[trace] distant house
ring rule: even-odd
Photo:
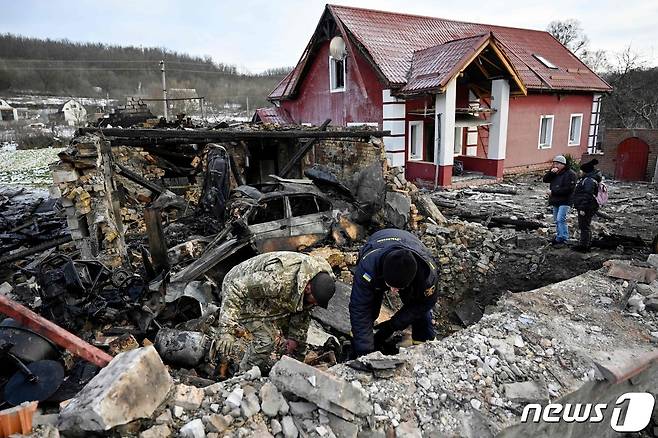
[[[259,115],[263,118],[293,119],[295,123],[320,124],[329,118],[335,126],[375,125],[392,133],[384,139],[387,158],[393,166],[404,166],[407,179],[443,186],[451,185],[456,160],[460,161],[464,169],[499,178],[506,172],[543,167],[555,154],[570,154],[578,158],[585,152],[596,152],[601,95],[611,91],[611,87],[547,32],[464,22],[341,6],[327,5],[298,65],[277,85],[268,98],[277,108]]]
[[[18,113],[17,109],[8,104],[6,100],[0,99],[0,121],[13,121],[18,120]]]
[[[80,126],[85,124],[87,120],[87,110],[78,100],[72,99],[64,103],[60,109],[58,113],[59,118],[63,121],[70,126]]]
[[[168,103],[169,114],[173,116],[180,114],[184,114],[188,115],[200,113],[201,111],[201,106],[199,96],[196,89],[173,88],[168,90],[167,91],[167,98],[171,99]]]

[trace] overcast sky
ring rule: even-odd
[[[195,55],[210,55],[215,61],[233,64],[256,73],[271,67],[295,65],[322,14],[325,2],[318,0],[195,0],[181,1],[105,0],[101,1],[79,0],[22,0],[1,2],[0,31],[34,37],[100,42],[124,45],[158,46]],[[549,1],[517,0],[480,2],[460,0],[366,0],[360,1],[340,0],[338,4],[425,15],[459,20],[544,30],[550,20],[574,18],[580,20],[593,48],[619,51],[630,44],[653,65],[658,64],[658,0],[553,0]]]

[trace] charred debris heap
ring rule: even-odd
[[[153,382],[160,392],[141,396],[129,407],[106,402],[130,391],[140,376],[158,373],[175,378],[174,423],[189,420],[179,432],[183,436],[202,436],[200,431],[220,433],[262,409],[273,421],[263,432],[293,436],[303,427],[287,413],[307,408],[305,399],[324,410],[316,434],[324,436],[350,426],[355,417],[370,415],[371,405],[359,402],[363,392],[345,381],[321,371],[343,360],[349,331],[348,296],[359,246],[371,231],[388,226],[412,230],[435,253],[446,298],[452,299],[481,282],[499,257],[496,244],[486,226],[445,218],[426,193],[404,179],[402,169],[388,167],[381,138],[386,132],[363,128],[336,130],[326,123],[316,128],[248,124],[214,129],[81,129],[53,167],[52,214],[66,228],[47,223],[53,240],[34,248],[3,241],[4,261],[11,268],[2,287],[1,313],[17,315],[0,323],[1,352],[14,364],[3,379],[18,379],[22,390],[9,403],[37,400],[47,407],[77,397],[61,408],[60,429],[95,431],[134,427],[117,433],[135,433],[152,426],[143,436],[168,436],[174,426],[168,419],[134,423],[135,418],[149,418],[172,392],[171,379]],[[233,363],[216,363],[213,352],[215,314],[220,303],[221,280],[229,269],[252,255],[275,250],[306,251],[327,258],[341,282],[328,311],[319,308],[309,331],[310,352],[298,362],[282,363],[272,383],[257,387],[232,384]],[[194,411],[212,390],[225,395],[227,406],[204,406],[206,415],[194,420]],[[291,369],[308,374],[308,380],[325,388],[318,394],[286,378]],[[43,340],[43,351],[20,355],[27,341],[16,334],[34,332]],[[53,376],[47,388],[35,395],[27,381],[43,378],[46,373]],[[289,404],[277,391],[296,394],[300,399]],[[394,297],[388,297],[389,312],[397,306]],[[387,362],[376,365],[385,370],[396,365]],[[7,200],[18,194],[2,192]],[[228,378],[219,388],[213,382]]]

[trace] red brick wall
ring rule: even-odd
[[[627,138],[636,137],[646,142],[649,146],[649,154],[645,180],[651,181],[655,171],[656,161],[658,158],[658,130],[644,129],[632,129],[617,128],[613,129],[606,129],[603,138],[602,146],[603,154],[597,154],[593,155],[583,154],[583,160],[587,161],[595,157],[599,162],[598,168],[608,177],[615,178],[615,173],[617,150],[618,145]]]

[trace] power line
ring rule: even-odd
[[[30,71],[73,71],[139,71],[148,71],[148,68],[119,68],[91,67],[8,67],[0,66],[0,70],[7,70]]]

